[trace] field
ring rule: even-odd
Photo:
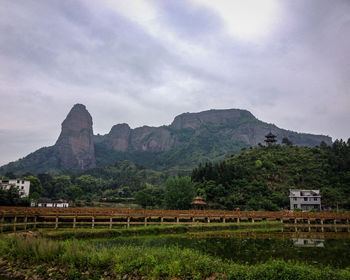
[[[125,245],[103,246],[101,242],[95,241],[107,241],[117,237],[129,238],[133,236],[155,236],[180,234],[191,232],[203,232],[219,230],[234,231],[272,231],[281,227],[281,223],[271,222],[264,223],[248,223],[219,225],[197,226],[159,226],[141,227],[119,230],[92,230],[44,231],[29,233],[19,233],[1,236],[0,243],[0,270],[8,277],[21,279],[25,275],[30,279],[71,279],[286,279],[290,280],[299,279],[350,279],[350,269],[335,269],[329,266],[315,267],[301,262],[277,260],[271,260],[253,265],[245,264],[239,264],[229,260],[206,254],[198,250],[174,246],[154,247],[134,245]]]

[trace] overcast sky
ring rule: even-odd
[[[1,0],[0,5],[0,165],[18,159],[43,146],[53,146],[59,134],[61,123],[75,102],[85,104],[93,118],[95,134],[106,134],[114,124],[126,122],[133,128],[144,125],[157,126],[170,123],[176,115],[185,112],[196,112],[211,109],[240,108],[249,110],[259,119],[293,131],[330,135],[333,139],[350,137],[350,0],[214,0],[128,0]]]

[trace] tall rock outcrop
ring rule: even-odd
[[[80,104],[75,104],[62,124],[62,127],[60,135],[54,147],[58,163],[59,168],[64,168],[68,169],[71,168],[84,169],[91,168],[96,166],[93,138],[92,118],[84,105]]]

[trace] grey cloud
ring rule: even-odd
[[[284,128],[300,131],[326,134],[336,137],[346,138],[350,136],[347,127],[350,120],[350,80],[348,76],[350,69],[350,37],[350,2],[346,0],[301,0],[277,1],[285,13],[276,30],[267,41],[251,43],[243,42],[225,32],[225,25],[219,15],[207,7],[188,1],[150,1],[157,14],[154,20],[166,34],[194,50],[186,52],[160,35],[153,34],[141,23],[136,23],[123,14],[106,9],[97,13],[88,1],[15,1],[5,0],[0,3],[0,149],[0,164],[24,155],[39,147],[52,145],[58,135],[61,122],[74,103],[84,103],[94,118],[94,132],[103,134],[107,132],[114,123],[128,122],[131,126],[168,124],[178,114],[187,111],[198,111],[213,108],[239,108],[248,109],[260,119],[274,123]],[[204,53],[196,53],[196,48],[202,49]]]
[[[160,15],[160,20],[166,24],[170,28],[180,37],[184,37],[191,40],[205,39],[206,38],[214,33],[220,32],[223,28],[223,23],[216,13],[205,7],[188,1],[182,0],[176,1],[166,0],[164,1],[155,1],[159,9]]]

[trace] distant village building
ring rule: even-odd
[[[37,202],[31,202],[31,207],[38,207],[55,208],[67,208],[69,207],[69,203],[67,201],[59,199],[44,199],[46,198],[42,199]]]
[[[16,187],[19,191],[20,196],[23,198],[23,197],[27,197],[29,196],[30,186],[30,181],[19,179],[3,179],[2,181],[1,179],[1,184],[5,190],[8,190],[12,186]]]
[[[191,205],[193,209],[202,210],[206,207],[206,204],[200,196],[196,196],[191,204]]]
[[[294,189],[290,189],[290,210],[299,209],[301,209],[305,211],[308,211],[312,209],[321,210],[321,199],[320,190],[308,190]]]
[[[277,135],[275,135],[270,132],[266,135],[265,136],[266,139],[264,140],[268,146],[275,143],[276,141],[277,143],[276,136]]]

